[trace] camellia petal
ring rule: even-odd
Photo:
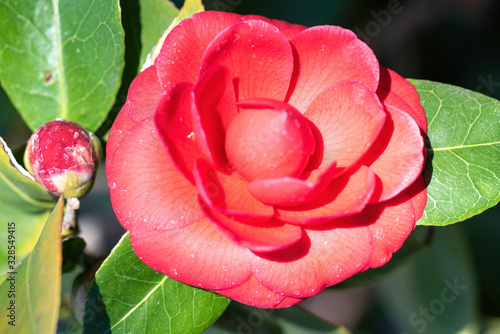
[[[136,123],[136,122],[129,117],[128,112],[128,103],[125,103],[121,110],[117,116],[110,130],[108,135],[108,139],[106,145],[106,166],[110,165],[115,152],[121,140],[127,133]]]
[[[227,160],[225,149],[225,134],[231,120],[236,116],[237,112],[234,88],[227,68],[220,66],[215,66],[206,72],[201,78],[194,90],[195,98],[193,102],[192,111],[193,127],[196,141],[205,157],[213,166],[219,170],[229,171],[232,169]]]
[[[379,64],[372,50],[364,43],[360,41],[352,31],[335,26],[318,26],[306,30],[299,34],[290,41],[294,48],[296,55],[294,65],[294,77],[291,84],[288,102],[300,111],[304,112],[317,94],[335,83],[346,80],[354,80],[363,82],[374,91],[378,88],[379,76]]]
[[[261,20],[270,24],[276,27],[289,39],[291,39],[306,29],[307,27],[297,24],[293,24],[283,21],[273,19],[269,19],[265,17],[257,15],[245,15],[243,18],[246,20]]]
[[[256,279],[254,275],[251,275],[248,280],[239,286],[234,288],[223,290],[215,290],[215,292],[237,301],[253,306],[263,308],[276,308],[286,299],[291,299],[274,292],[261,285]],[[285,307],[293,305],[303,300],[303,299],[292,298],[292,302],[287,301]]]
[[[198,205],[196,188],[177,170],[164,148],[158,135],[151,117],[136,124],[122,139],[115,152],[113,160],[117,162],[108,164],[107,170],[111,199],[116,215],[123,226],[128,230],[140,229],[144,231],[155,229],[166,229],[177,228],[188,225],[202,218],[203,214]]]
[[[327,188],[333,178],[339,174],[341,169],[337,168],[335,161],[312,172],[306,180],[298,178],[285,177],[270,179],[260,179],[253,181],[248,184],[248,191],[256,198],[266,204],[280,206],[290,206],[308,202]]]
[[[375,187],[375,175],[366,166],[362,166],[352,174],[345,174],[332,180],[327,188],[317,197],[314,200],[301,205],[286,207],[277,207],[277,217],[282,220],[295,224],[312,225],[322,223],[336,218],[355,214],[361,212],[365,207],[372,195]]]
[[[208,11],[195,14],[190,18],[181,21],[166,37],[161,50],[155,62],[157,69],[158,76],[162,86],[165,90],[172,86],[181,82],[188,82],[195,83],[198,78],[201,61],[206,48],[216,35],[225,28],[241,21],[241,16],[234,14]]]
[[[172,159],[173,162],[186,178],[194,184],[194,179],[192,173],[195,161],[199,158],[204,156],[195,141],[195,134],[193,130],[192,111],[194,96],[192,89],[194,87],[189,83],[182,83],[172,87],[172,88],[160,97],[155,116],[155,124],[166,150]]]
[[[213,170],[207,162],[202,159],[198,159],[195,164],[194,175],[195,181],[200,195],[207,204],[215,210],[227,215],[234,216],[254,221],[268,221],[274,214],[274,207],[262,203],[250,195],[246,189],[249,183],[235,172],[229,175]]]
[[[292,50],[287,38],[275,27],[265,22],[256,20],[247,20],[237,24],[233,25],[220,32],[207,48],[203,57],[201,73],[216,65],[222,65],[228,68],[232,75],[238,100],[253,98],[267,98],[280,100],[284,99],[289,86],[293,68],[293,59]]]
[[[197,222],[183,228],[167,230],[158,229],[154,231],[142,229],[133,230],[130,234],[131,243],[138,257],[150,267],[166,275],[183,283],[212,290],[226,289],[238,286],[247,280],[252,273],[248,261],[247,250],[239,246],[220,233],[207,218],[203,218]]]
[[[232,219],[225,215],[210,208],[207,204],[202,203],[206,216],[210,218],[223,232],[227,236],[242,246],[257,252],[267,252],[279,250],[290,246],[299,240],[302,235],[302,227],[292,225],[276,219],[271,219],[262,223],[250,223],[242,222]]]
[[[158,80],[155,66],[151,66],[138,75],[131,84],[127,98],[127,102],[129,105],[128,111],[130,118],[137,122],[153,115],[156,109],[159,97],[162,93],[162,89]]]
[[[425,112],[420,102],[420,98],[414,86],[408,81],[392,70],[380,66],[380,81],[377,93],[383,102],[385,100],[387,95],[395,94],[399,97],[413,110],[414,114],[411,115],[425,134],[427,131],[427,122]],[[399,106],[390,101],[385,102],[399,108]]]
[[[307,232],[299,242],[288,248],[280,251],[269,253],[257,253],[249,258],[253,273],[262,285],[273,291],[277,291],[291,297],[304,298],[318,293],[328,286],[339,282],[363,270],[370,260],[372,244],[369,228],[365,227],[353,227],[351,228],[342,228],[318,230],[307,230]]]
[[[413,185],[409,188],[408,195],[411,199],[414,211],[415,217],[415,221],[418,221],[423,215],[427,200],[426,183],[423,176],[419,176]]]
[[[370,147],[378,136],[385,122],[386,113],[376,94],[362,82],[342,81],[328,88],[319,94],[309,106],[304,114],[317,128],[321,134],[324,148],[323,152],[316,152],[312,160],[317,163],[321,162],[321,166],[336,160],[338,167],[349,167],[361,158]],[[310,164],[307,168],[316,167]],[[321,153],[323,157],[315,157]]]
[[[410,116],[395,107],[387,106],[390,115],[387,119],[383,130],[373,145],[371,150],[365,155],[360,163],[370,167],[370,168],[377,176],[377,183],[374,194],[371,201],[373,203],[383,201],[393,197],[412,184],[421,173],[424,161],[424,142],[419,128]]]
[[[245,104],[238,103],[239,107],[243,109],[232,122],[226,134],[226,151],[228,160],[234,169],[246,179],[251,180],[266,178],[274,178],[286,176],[296,177],[301,175],[315,149],[315,140],[308,123],[307,119],[294,108],[282,102],[265,99],[257,99],[258,104],[253,100],[244,100]],[[265,107],[269,104],[278,105],[281,107]]]
[[[389,261],[393,253],[398,250],[415,227],[416,220],[411,202],[408,196],[402,195],[396,199],[386,203],[382,204],[369,205],[361,214],[356,216],[361,222],[370,224],[369,227],[373,237],[373,249],[372,258],[368,266],[372,268],[381,266]]]

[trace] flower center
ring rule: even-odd
[[[226,134],[226,152],[229,163],[240,175],[249,180],[272,178],[287,176],[297,177],[301,175],[311,156],[314,151],[315,143],[313,135],[309,127],[307,119],[298,111],[287,103],[263,99],[238,102],[239,107],[244,109],[232,120]]]

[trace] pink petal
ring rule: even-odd
[[[266,22],[276,27],[284,34],[286,38],[291,39],[307,28],[307,27],[297,24],[292,24],[284,21],[272,19],[257,15],[247,15],[243,17],[246,20],[261,20]]]
[[[106,166],[111,163],[112,159],[117,148],[121,140],[126,133],[137,123],[129,117],[128,112],[128,105],[126,102],[117,116],[109,132],[108,139],[106,145]]]
[[[127,98],[127,102],[129,106],[128,111],[130,118],[137,122],[153,115],[156,109],[156,107],[162,91],[157,75],[155,66],[153,65],[142,72],[134,79],[130,86]]]
[[[269,98],[283,101],[289,86],[293,67],[293,57],[291,47],[286,37],[275,27],[263,21],[253,20],[247,20],[229,27],[217,35],[207,48],[203,57],[201,74],[214,65],[223,65],[230,70],[235,86],[237,100],[252,98]]]
[[[375,176],[368,168],[362,166],[357,171],[352,174],[344,174],[332,181],[323,193],[308,203],[291,207],[277,207],[278,219],[297,224],[309,225],[322,223],[337,218],[358,213],[363,210],[373,193],[375,185]]]
[[[246,219],[250,221],[268,221],[274,214],[274,208],[264,204],[254,198],[248,193],[247,188],[248,182],[236,173],[229,175],[220,172],[214,171],[208,163],[202,159],[198,159],[195,164],[194,177],[200,195],[204,202],[213,209],[227,215]]]
[[[278,308],[291,306],[303,300],[301,299],[291,298],[292,300],[285,302],[285,299],[291,299],[276,293],[262,286],[256,279],[254,275],[250,275],[249,279],[242,284],[234,288],[223,290],[215,290],[214,292],[225,296],[231,299],[254,307],[263,308]],[[280,306],[284,301],[287,305]],[[260,310],[265,314],[266,311]]]
[[[302,227],[291,225],[275,219],[271,219],[262,223],[246,223],[232,219],[223,214],[211,209],[202,203],[206,216],[213,221],[220,230],[229,238],[242,246],[254,251],[261,252],[267,252],[279,250],[290,246],[299,240],[302,235]]]
[[[250,265],[255,276],[260,283],[267,288],[278,293],[297,298],[303,298],[315,295],[320,292],[326,287],[337,283],[363,270],[370,260],[372,246],[370,230],[366,227],[353,227],[349,228],[338,228],[319,230],[307,230],[307,234],[298,243],[286,249],[271,253],[256,253],[249,257]]]
[[[360,218],[361,221],[369,224],[372,223],[369,227],[373,237],[373,252],[371,261],[367,267],[375,268],[381,266],[389,261],[393,253],[398,250],[415,227],[415,217],[411,201],[407,195],[401,195],[395,199],[385,203],[376,205],[369,205],[361,214],[356,216]]]
[[[411,199],[415,215],[415,221],[418,221],[423,215],[427,200],[426,184],[423,176],[419,176],[413,185],[409,188],[408,195]]]
[[[195,139],[194,127],[192,120],[192,107],[194,96],[192,89],[192,84],[186,83],[182,83],[174,86],[160,97],[155,116],[155,123],[162,141],[173,162],[182,173],[190,182],[194,184],[192,172],[196,159],[204,156],[196,144]]]
[[[303,113],[319,92],[340,81],[349,80],[354,80],[363,82],[374,91],[377,89],[379,77],[379,64],[371,49],[357,38],[353,32],[336,26],[317,26],[305,30],[290,41],[294,48],[295,53],[294,72],[288,102]]]
[[[246,179],[251,180],[265,178],[274,178],[284,176],[300,176],[308,162],[310,155],[315,151],[315,142],[309,126],[308,120],[294,108],[282,102],[266,99],[256,99],[254,100],[244,100],[243,103],[238,103],[239,107],[244,109],[235,118],[228,129],[226,137],[226,151],[228,160],[233,168]]]
[[[285,297],[279,294],[277,294],[264,287],[256,280],[254,275],[250,275],[249,279],[245,282],[238,286],[233,288],[222,290],[215,290],[214,292],[225,296],[231,299],[251,306],[263,308],[272,308],[281,302]]]
[[[303,301],[304,301],[305,298],[298,298],[290,297],[286,297],[283,301],[273,308],[277,309],[286,308],[287,308],[297,304]]]
[[[237,287],[247,280],[251,273],[247,257],[247,250],[239,246],[218,232],[209,220],[204,218],[197,222],[183,228],[168,230],[158,229],[154,231],[141,229],[130,231],[130,237],[134,251],[143,262],[152,268],[180,282],[206,289],[216,290]]]
[[[419,128],[410,116],[395,107],[387,106],[389,114],[384,127],[372,147],[363,158],[360,163],[369,167],[377,176],[376,188],[370,203],[380,202],[394,197],[414,182],[422,171],[424,160],[424,141]]]
[[[227,68],[220,66],[216,66],[205,72],[196,86],[194,92],[196,101],[192,107],[193,117],[193,124],[196,141],[204,155],[211,165],[220,170],[230,171],[231,167],[227,160],[225,150],[225,140],[226,130],[231,120],[236,116],[237,112],[234,88]]]
[[[334,162],[312,172],[308,179],[304,180],[299,178],[287,177],[268,179],[260,179],[250,182],[248,186],[248,191],[256,198],[265,204],[277,206],[288,206],[297,205],[309,201],[322,192],[327,188],[331,181],[340,171]]]
[[[210,11],[195,14],[190,18],[184,20],[175,27],[172,30],[167,36],[162,46],[161,52],[155,61],[160,82],[164,89],[181,82],[196,82],[198,78],[202,57],[206,48],[216,35],[230,25],[240,22],[241,16],[233,14]]]
[[[349,167],[360,159],[371,146],[379,134],[385,122],[386,113],[376,94],[367,86],[360,82],[342,81],[326,89],[317,96],[309,106],[304,114],[317,128],[322,135],[324,150],[322,156],[313,155],[312,162],[321,162],[321,166],[336,160],[338,167]],[[310,164],[307,169],[314,167]]]
[[[122,225],[129,230],[141,229],[145,231],[152,230],[177,228],[188,225],[202,218],[203,214],[199,208],[196,188],[189,183],[177,169],[162,145],[151,117],[140,122],[128,131],[117,148],[113,159],[107,167],[108,182],[110,186],[111,201],[117,217]]]
[[[381,66],[380,69],[380,81],[377,93],[382,101],[386,104],[394,106],[407,112],[409,109],[402,108],[399,102],[390,96],[394,94],[403,100],[405,104],[407,104],[413,112],[408,112],[417,123],[425,134],[427,130],[427,124],[425,112],[420,102],[420,98],[414,86],[408,81],[395,72]]]

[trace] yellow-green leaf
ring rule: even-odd
[[[8,239],[8,224],[13,223],[16,225],[16,265],[27,255],[31,252],[37,241],[44,224],[55,204],[55,200],[36,182],[26,170],[17,163],[6,143],[0,138],[0,250],[0,276],[4,274],[8,271],[7,262],[7,253],[3,250],[7,249]]]
[[[31,333],[50,334],[56,331],[60,300],[61,278],[61,239],[60,228],[63,216],[63,199],[61,198],[47,221],[36,246],[28,257],[23,260],[19,266],[9,273],[6,279],[0,287],[0,306],[3,311],[7,310],[7,316],[0,321],[0,333]]]

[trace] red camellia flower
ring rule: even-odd
[[[128,230],[135,252],[149,266],[181,282],[206,289],[253,306],[270,308],[291,306],[365,269],[382,266],[403,243],[423,213],[426,197],[423,180],[425,115],[414,87],[399,75],[380,66],[372,51],[350,31],[334,26],[303,27],[261,17],[214,12],[203,12],[181,22],[167,36],[155,64],[142,72],[131,85],[127,99],[110,132],[107,149],[107,169],[112,202],[119,221]]]

